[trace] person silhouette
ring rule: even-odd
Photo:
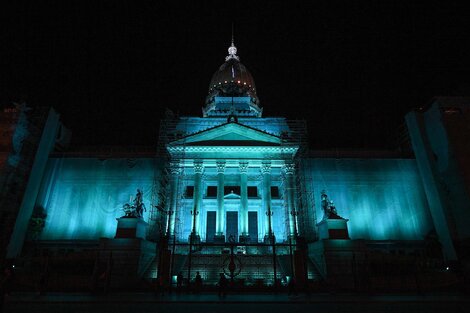
[[[195,279],[195,293],[199,293],[201,291],[202,287],[202,278],[199,272],[199,270],[196,274]]]
[[[225,297],[227,292],[226,290],[227,286],[227,280],[224,273],[220,273],[220,275],[218,283],[218,296],[221,297]]]
[[[182,272],[179,272],[177,276],[177,293],[179,294],[181,292],[182,288],[183,280],[183,276]]]

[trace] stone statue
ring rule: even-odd
[[[337,215],[337,211],[333,201],[331,200],[330,199],[329,210],[330,214],[332,214]]]
[[[323,219],[332,219],[330,218],[336,219],[341,218],[338,214],[335,206],[333,201],[328,199],[328,196],[324,190],[321,193],[321,206],[324,214]]]
[[[125,214],[125,217],[134,217],[133,213],[133,209],[131,205],[128,203],[126,203],[125,205],[124,203],[123,210]]]
[[[147,211],[146,210],[145,204],[143,202],[143,192],[139,189],[137,189],[137,193],[135,199],[134,198],[134,203],[136,215],[136,217],[141,217],[143,216],[143,212]]]
[[[143,192],[139,189],[137,189],[137,193],[133,201],[132,200],[132,204],[128,203],[124,204],[123,209],[125,213],[125,217],[141,218],[146,210],[145,204],[143,202]]]
[[[323,219],[327,219],[329,216],[329,202],[328,197],[324,189],[321,193],[321,207],[324,214]]]

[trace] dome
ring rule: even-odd
[[[226,60],[213,75],[210,83],[208,95],[206,100],[206,104],[212,103],[215,96],[224,97],[250,97],[253,104],[258,105],[259,101],[256,92],[254,80],[251,74],[244,65],[240,62],[239,58],[236,54],[237,50],[232,41],[232,45],[228,48],[229,54],[226,58]]]

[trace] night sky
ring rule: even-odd
[[[1,31],[0,62],[0,103],[3,107],[24,98],[30,106],[52,105],[61,113],[65,124],[73,130],[73,145],[156,145],[159,122],[166,107],[182,115],[200,116],[211,76],[224,61],[230,43],[232,21],[235,26],[235,41],[241,61],[253,74],[265,116],[285,116],[291,119],[306,119],[309,125],[311,149],[349,148],[394,149],[396,134],[406,112],[413,108],[426,106],[436,95],[470,95],[470,11],[449,1],[367,1],[322,2],[220,1],[213,2],[133,1],[57,1],[33,1],[27,5],[3,6],[1,18],[5,24]]]

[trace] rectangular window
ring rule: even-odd
[[[258,193],[257,188],[256,186],[248,186],[247,194],[249,198],[254,198],[258,197]]]
[[[280,197],[279,192],[279,188],[276,186],[271,186],[271,198],[278,198]]]
[[[240,195],[240,186],[224,186],[224,195],[227,195],[232,193],[232,190],[234,194]]]
[[[207,195],[205,196],[209,197],[214,198],[212,197],[217,197],[217,186],[208,186],[207,189]]]
[[[194,194],[194,186],[187,186],[185,192],[185,197],[188,198],[192,198]]]

